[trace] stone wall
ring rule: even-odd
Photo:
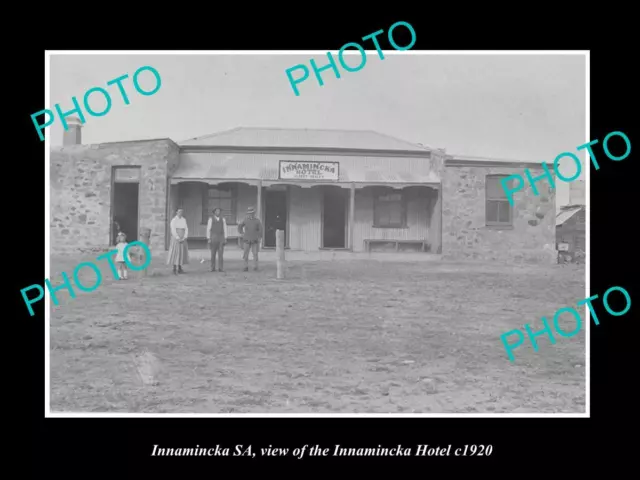
[[[435,149],[430,152],[431,158],[431,166],[433,171],[442,179],[445,172],[445,164],[446,154],[445,150],[441,149]]]
[[[50,164],[50,254],[72,254],[92,252],[96,253],[108,250],[110,241],[112,166],[141,166],[141,177],[139,195],[139,228],[150,228],[152,233],[150,241],[152,253],[165,251],[165,232],[167,225],[167,195],[168,175],[174,171],[179,162],[178,146],[169,139],[90,145],[77,145],[51,149]]]
[[[540,194],[535,196],[527,180],[525,189],[514,194],[513,227],[498,227],[486,226],[485,217],[485,177],[490,174],[498,174],[511,175],[522,172],[524,168],[502,167],[466,167],[446,166],[443,178],[443,258],[452,259],[468,259],[513,262],[514,263],[557,263],[557,255],[555,241],[555,189],[550,189],[546,180],[538,181],[536,186]],[[528,167],[534,177],[541,175],[544,170]]]
[[[443,198],[446,193],[444,190],[445,166],[447,155],[445,149],[435,149],[431,151],[431,162],[432,168],[441,180],[441,184],[430,213],[431,218],[430,227],[430,240],[432,253],[441,254],[443,253],[444,226],[443,222],[444,218],[442,214],[443,204]]]

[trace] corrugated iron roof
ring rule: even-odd
[[[239,127],[231,130],[186,140],[178,143],[180,147],[195,146],[208,146],[294,148],[319,148],[371,150],[390,150],[419,152],[423,154],[432,150],[432,148],[418,145],[373,131],[317,129],[271,128]]]
[[[473,156],[459,155],[448,155],[447,158],[451,158],[453,160],[463,160],[483,162],[501,162],[508,163],[519,162],[522,160],[506,159],[502,158],[484,157]]]
[[[532,161],[512,159],[497,158],[460,155],[446,155],[445,164],[450,163],[456,164],[463,163],[467,163],[472,164],[476,163],[480,164],[484,163],[489,164],[503,164],[507,165],[512,164],[523,164],[521,165],[529,164],[539,166],[543,162],[539,161]]]
[[[558,213],[556,217],[556,226],[559,226],[563,224],[567,221],[577,213],[584,207],[578,205],[577,207],[573,207],[565,209]]]
[[[172,178],[180,181],[218,180],[222,179],[235,180],[258,180],[275,181],[279,180],[280,160],[294,161],[339,162],[339,182],[380,183],[411,184],[440,183],[440,177],[430,169],[431,163],[422,158],[366,156],[306,155],[259,153],[193,152],[180,154],[180,163]]]

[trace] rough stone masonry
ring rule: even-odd
[[[92,145],[76,145],[52,148],[50,159],[50,240],[51,254],[70,254],[106,252],[110,247],[112,166],[141,166],[141,175],[139,197],[139,228],[151,228],[150,247],[153,252],[164,251],[167,216],[168,180],[179,163],[179,150],[177,145],[169,139],[127,142]]]
[[[513,173],[513,168],[493,167],[468,167],[444,168],[443,187],[444,192],[442,220],[443,228],[442,241],[444,258],[456,260],[463,259],[486,261],[502,261],[510,263],[557,264],[557,254],[555,248],[555,192],[552,188],[537,197],[529,185],[515,196],[513,226],[507,228],[489,227],[485,225],[485,201],[484,190],[486,176],[490,174],[508,175]]]

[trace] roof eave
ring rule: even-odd
[[[538,169],[542,169],[541,163],[536,162],[516,161],[507,161],[489,160],[491,159],[483,160],[453,159],[446,159],[444,163],[446,167],[492,167],[515,168],[522,168],[524,167]]]
[[[174,141],[166,136],[161,138],[144,139],[121,141],[86,144],[61,145],[51,146],[49,150],[53,151],[91,149],[96,149],[107,148],[122,145],[140,144],[160,142],[164,141],[173,144],[177,147],[180,146]]]

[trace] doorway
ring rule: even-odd
[[[276,248],[276,230],[285,230],[285,244],[287,244],[287,221],[288,213],[287,209],[288,199],[288,190],[265,190],[265,200],[264,243],[265,248]]]
[[[139,183],[113,183],[112,220],[111,237],[112,245],[116,245],[116,238],[119,231],[126,233],[126,241],[130,243],[138,240],[138,216],[139,194]]]
[[[346,226],[348,197],[347,196],[347,191],[341,188],[325,188],[323,195],[322,224],[322,247],[328,249],[342,249],[346,248],[347,238],[347,230]]]

